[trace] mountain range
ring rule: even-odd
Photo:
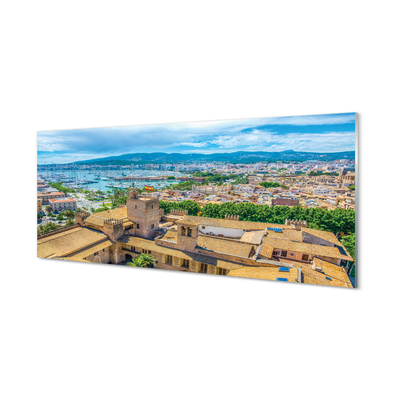
[[[223,153],[203,154],[195,153],[191,154],[173,153],[133,153],[96,159],[86,160],[73,163],[76,164],[106,164],[113,162],[121,164],[165,163],[188,162],[212,162],[251,163],[262,161],[268,161],[272,162],[277,161],[305,161],[310,160],[329,161],[341,159],[355,159],[355,151],[338,152],[330,153],[302,152],[290,150],[279,152],[266,152],[262,151],[254,152],[247,152],[241,151],[230,153]]]

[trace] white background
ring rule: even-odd
[[[399,318],[398,196],[399,72],[399,12],[396,1],[140,1],[36,1],[4,1],[0,7],[1,69],[0,77],[2,154],[0,317],[0,398],[7,399],[313,399],[398,398]],[[353,290],[75,263],[36,260],[36,132],[42,130],[326,113],[355,112],[360,113],[359,238],[360,289]]]

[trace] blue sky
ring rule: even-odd
[[[244,151],[282,151],[287,150],[321,152],[355,151],[355,113],[246,119],[223,121],[166,124],[51,131],[37,132],[38,163],[65,163],[130,153],[164,152],[169,153],[214,153]]]

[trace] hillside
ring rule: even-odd
[[[263,161],[300,161],[313,160],[330,161],[340,159],[355,159],[355,151],[328,153],[302,152],[287,150],[289,151],[277,152],[242,152],[224,153],[204,154],[160,153],[136,153],[82,161],[75,164],[107,164],[111,162],[115,162],[119,164],[144,163],[163,163],[186,162],[209,162],[213,161],[218,162],[249,163]]]

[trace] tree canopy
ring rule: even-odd
[[[143,253],[133,259],[132,262],[129,262],[125,265],[129,266],[133,266],[137,267],[148,268],[148,266],[153,264],[156,260],[156,258],[148,254],[145,254]]]
[[[263,188],[278,187],[282,186],[280,184],[276,182],[272,182],[266,181],[267,182],[263,182],[259,183],[259,185],[265,187]]]
[[[258,222],[284,224],[286,219],[305,220],[310,228],[332,232],[336,234],[343,234],[348,235],[355,232],[355,211],[351,209],[340,209],[328,210],[317,207],[313,208],[304,208],[300,206],[292,207],[283,206],[275,207],[264,205],[256,205],[252,203],[236,203],[228,202],[220,204],[209,203],[202,207],[194,201],[188,200],[180,202],[172,202],[160,201],[160,208],[164,209],[165,213],[169,213],[173,209],[181,209],[188,210],[190,215],[199,215],[207,217],[224,219],[226,214],[233,215],[239,215],[240,220]]]

